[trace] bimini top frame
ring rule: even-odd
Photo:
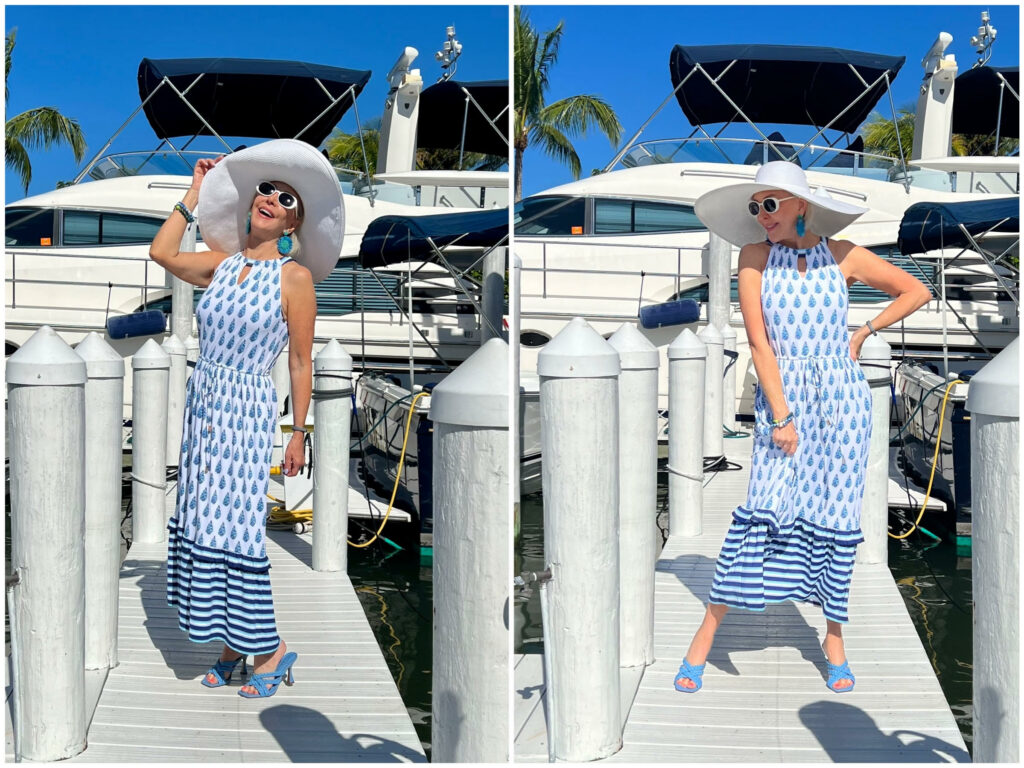
[[[153,152],[158,152],[165,144],[187,163],[181,152],[199,135],[214,136],[230,153],[233,149],[222,136],[239,136],[263,139],[296,138],[318,147],[351,106],[359,123],[356,98],[371,77],[371,71],[344,69],[302,62],[254,59],[202,58],[198,59],[143,59],[139,66],[138,84],[141,103],[76,177],[75,183],[80,182],[140,110],[144,110],[150,125],[161,142]],[[191,136],[179,150],[169,139],[181,136]],[[271,94],[267,99],[253,100],[253,92]]]
[[[788,160],[795,157],[829,129],[848,135],[857,129],[883,95],[888,94],[894,120],[896,114],[889,87],[906,58],[823,47],[763,45],[677,46],[672,49],[669,62],[673,86],[672,92],[603,170],[607,173],[626,154],[652,119],[675,97],[687,118],[695,128],[691,137],[699,131],[712,143],[733,122],[742,119],[754,130],[779,159]],[[819,130],[795,152],[789,145],[777,145],[761,131],[756,123],[778,123],[813,126]],[[712,137],[702,126],[722,122],[722,128]],[[906,166],[905,155],[901,145],[901,159]]]
[[[417,147],[423,149],[460,149],[460,169],[466,150],[508,158],[510,154],[507,114],[509,107],[509,85],[507,80],[464,82],[445,80],[431,86],[422,92],[417,133]],[[459,110],[463,112],[460,132],[455,131],[456,122],[451,119],[452,113]]]

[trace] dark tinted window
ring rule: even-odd
[[[27,208],[7,208],[5,212],[5,237],[6,245],[10,247],[28,247],[49,246],[53,245],[53,231],[54,213],[52,209]]]
[[[66,210],[63,215],[63,231],[62,244],[66,246],[145,244],[151,243],[164,220],[153,217],[105,212]]]
[[[868,248],[887,261],[921,280],[927,287],[932,288],[931,281],[937,281],[936,265],[919,258],[916,264],[910,258],[903,255],[893,246],[874,246]],[[869,303],[888,302],[893,299],[883,291],[869,286],[858,281],[848,289],[850,303]]]
[[[514,222],[515,233],[521,235],[539,234],[546,235],[576,235],[584,233],[586,210],[585,198],[550,197],[526,198],[516,207]]]
[[[685,231],[706,229],[693,212],[692,206],[661,202],[606,199],[595,199],[594,234],[640,233]]]

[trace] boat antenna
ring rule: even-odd
[[[978,34],[970,39],[971,44],[979,55],[978,61],[973,65],[972,69],[986,65],[991,56],[991,47],[996,38],[997,30],[990,25],[990,15],[988,11],[981,11],[981,21],[982,25],[978,29]]]
[[[459,41],[455,39],[455,27],[451,25],[446,28],[447,38],[443,45],[441,50],[435,53],[435,59],[441,62],[441,66],[443,73],[437,82],[445,82],[455,76],[457,65],[457,60],[460,56],[462,52],[462,45]]]

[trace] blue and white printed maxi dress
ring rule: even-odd
[[[239,253],[222,261],[196,308],[200,345],[199,357],[186,389],[184,424],[175,515],[170,519],[167,576],[167,601],[178,609],[179,625],[194,642],[221,641],[239,653],[254,654],[272,653],[279,645],[272,601],[268,559],[265,546],[266,498],[277,410],[275,389],[269,374],[289,335],[281,310],[281,267],[286,260],[248,261]],[[252,267],[239,286],[239,277],[246,264]]]
[[[851,359],[847,323],[848,295],[845,279],[824,240],[805,252],[773,244],[762,278],[761,303],[770,346],[777,358],[787,404],[793,412],[799,441],[795,454],[789,457],[771,440],[771,410],[759,386],[755,396],[755,433],[747,503],[737,508],[719,556],[709,602],[762,611],[768,603],[796,600],[821,605],[826,618],[845,623],[856,545],[862,541],[860,514],[871,429],[871,398],[869,386],[859,365]],[[808,259],[805,276],[798,274],[798,255]]]

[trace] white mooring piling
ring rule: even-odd
[[[737,358],[737,332],[727,320],[721,328],[723,339],[724,371],[723,378],[722,423],[724,429],[735,430],[736,424],[736,400]]]
[[[172,275],[168,271],[167,276],[171,290],[172,306],[170,335],[176,336],[183,341],[192,335],[194,312],[194,285]],[[197,231],[195,225],[188,225],[182,236],[179,248],[181,252],[192,253],[196,251]]]
[[[167,520],[165,509],[166,477],[166,408],[170,357],[154,339],[149,339],[133,357],[132,430],[132,541],[139,543],[158,543],[165,540]]]
[[[169,335],[161,346],[169,357],[166,442],[165,463],[167,467],[175,467],[180,463],[186,381],[188,374],[186,350],[184,343],[175,335]]]
[[[186,351],[186,359],[188,366],[186,378],[190,377],[192,368],[198,360],[199,352],[199,343],[197,338],[193,336],[189,336],[183,341]]]
[[[502,763],[508,760],[509,582],[510,577],[508,500],[509,496],[509,399],[506,384],[509,367],[509,347],[502,339],[492,338],[433,389],[429,413],[433,423],[434,611],[432,705],[432,758],[434,762]]]
[[[76,353],[85,362],[87,373],[85,388],[85,438],[88,449],[85,482],[85,642],[84,661],[86,670],[117,667],[117,625],[121,539],[122,455],[122,424],[125,368],[123,358],[98,334],[92,331],[76,348]]]
[[[492,338],[501,338],[505,287],[505,272],[507,268],[508,247],[493,248],[483,259],[482,264],[481,307],[490,324],[481,319],[481,346]]]
[[[707,346],[689,329],[684,329],[668,347],[669,371],[669,535],[697,536],[702,534],[703,475],[706,365]]]
[[[84,750],[86,739],[84,656],[85,457],[85,398],[86,364],[49,326],[42,326],[7,362],[11,524],[11,566],[14,584],[9,587],[15,753],[18,760],[53,761],[71,757]]]
[[[702,272],[708,275],[708,287],[707,322],[720,330],[728,324],[730,310],[730,291],[732,246],[727,240],[713,233],[709,233],[709,241],[703,254]]]
[[[709,323],[702,328],[697,335],[706,347],[705,388],[704,394],[703,457],[718,457],[724,455],[724,449],[722,425],[718,423],[722,411],[724,359],[724,339],[718,327]]]
[[[312,568],[318,571],[347,571],[348,496],[349,486],[349,448],[351,433],[352,358],[336,340],[332,338],[314,358],[313,419],[315,426],[313,433],[313,507],[315,518],[312,536]]]
[[[973,695],[974,761],[1019,764],[1020,754],[1020,597],[1017,587],[1020,577],[1020,491],[1019,462],[1020,451],[1019,412],[1020,378],[1019,339],[1015,339],[972,378],[966,405],[971,414],[972,542],[973,561],[981,566],[973,570]]]
[[[548,729],[555,760],[582,762],[609,756],[621,748],[619,651],[618,458],[618,395],[619,357],[615,350],[585,321],[576,317],[538,353],[542,429],[545,559],[553,577],[548,586],[550,620],[544,628],[545,654],[550,654],[551,677],[547,681]]]
[[[608,341],[620,356],[620,369],[618,402],[619,414],[619,538],[620,606],[620,667],[643,667],[654,662],[653,630],[654,626],[654,579],[658,550],[657,527],[653,512],[657,506],[657,455],[659,354],[657,348],[631,323],[623,324]]]
[[[890,392],[890,380],[891,346],[879,336],[871,335],[864,341],[859,360],[865,376],[871,388],[872,398],[871,414],[872,428],[861,513],[861,529],[865,540],[857,548],[856,561],[864,563],[888,563],[888,499]]]

